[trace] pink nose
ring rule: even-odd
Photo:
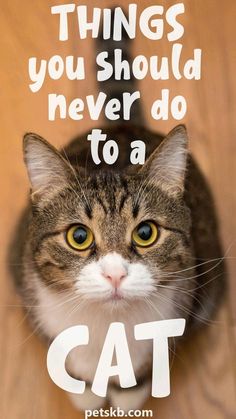
[[[123,268],[118,268],[120,269],[116,269],[114,273],[114,271],[105,270],[103,273],[103,276],[112,284],[114,288],[118,288],[123,280],[124,280],[127,275],[127,271]]]

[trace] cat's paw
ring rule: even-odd
[[[99,409],[104,406],[106,402],[106,398],[103,398],[96,395],[89,389],[85,389],[85,392],[82,394],[75,394],[69,393],[69,397],[72,402],[72,403],[77,410],[85,411],[86,410],[95,410]]]
[[[146,381],[143,385],[136,387],[128,389],[128,390],[125,389],[111,388],[108,394],[109,398],[109,403],[112,407],[116,408],[118,407],[127,413],[130,410],[137,410],[141,408],[149,397],[151,393],[151,381]]]

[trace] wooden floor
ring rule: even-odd
[[[61,2],[13,0],[2,2],[0,14],[1,42],[1,99],[0,104],[1,126],[1,153],[0,176],[1,181],[0,250],[1,254],[0,301],[0,419],[67,419],[82,418],[83,414],[76,412],[70,404],[65,393],[57,388],[49,379],[46,368],[46,349],[30,329],[20,301],[16,295],[7,270],[5,259],[9,240],[14,234],[14,226],[21,210],[25,206],[28,184],[22,160],[22,136],[25,131],[35,131],[48,139],[57,146],[63,145],[74,135],[98,125],[90,121],[87,114],[82,122],[68,120],[47,121],[47,96],[49,92],[65,93],[70,100],[77,96],[84,98],[88,94],[95,93],[97,88],[93,64],[93,44],[91,40],[81,41],[77,38],[76,21],[72,18],[69,42],[59,42],[57,19],[50,14],[49,4],[56,4]],[[172,119],[158,123],[152,120],[148,111],[152,102],[158,97],[162,88],[169,87],[173,95],[181,94],[187,98],[188,111],[184,121],[187,125],[191,141],[191,149],[212,187],[218,209],[223,243],[227,257],[230,280],[230,293],[214,323],[188,344],[176,358],[171,374],[172,389],[170,397],[158,400],[152,399],[146,404],[146,408],[153,408],[155,418],[168,419],[236,419],[236,303],[236,193],[235,189],[236,171],[236,47],[235,0],[185,0],[186,11],[181,20],[185,27],[183,60],[191,57],[193,48],[203,48],[202,80],[198,81],[176,80],[172,78],[169,82],[154,82],[148,77],[140,83],[146,117],[149,125],[155,130],[166,132],[177,123]],[[72,54],[84,56],[87,61],[87,80],[79,83],[68,81],[64,78],[56,82],[48,79],[39,93],[33,94],[28,88],[27,59],[32,56],[47,58],[55,54],[64,56]],[[170,55],[171,45],[164,39],[157,42],[150,41],[138,34],[133,47],[133,54],[143,53],[147,55]],[[123,0],[115,1],[102,1],[102,7],[128,3]],[[141,0],[139,9],[158,3]],[[90,0],[86,4],[101,6],[101,1]],[[159,1],[169,6],[173,1]]]

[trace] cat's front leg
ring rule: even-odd
[[[115,408],[119,407],[121,409],[126,413],[131,410],[136,410],[141,409],[144,404],[149,397],[151,393],[151,380],[148,380],[143,383],[137,386],[128,389],[124,389],[113,387],[110,388],[108,393],[110,405]]]
[[[96,410],[101,408],[105,405],[106,401],[106,398],[103,398],[98,396],[93,393],[89,387],[87,387],[84,392],[83,394],[75,394],[69,393],[69,398],[71,399],[72,403],[77,410],[85,411],[86,410]]]

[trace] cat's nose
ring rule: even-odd
[[[114,271],[106,270],[103,272],[103,276],[112,284],[114,288],[119,288],[120,285],[122,281],[126,278],[127,274],[127,270],[125,268],[121,267],[120,268],[116,268]]]

